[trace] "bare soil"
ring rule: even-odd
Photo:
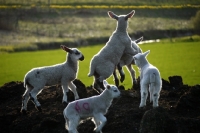
[[[169,77],[169,81],[162,79],[163,84],[159,102],[160,107],[156,108],[152,108],[152,103],[149,103],[149,98],[148,98],[146,107],[141,109],[139,107],[140,100],[139,87],[141,86],[135,86],[134,89],[125,90],[124,86],[120,86],[121,96],[119,99],[115,99],[107,114],[105,115],[107,118],[107,123],[103,129],[103,133],[199,133],[200,129],[200,85],[189,86],[182,83],[182,78],[179,76]],[[28,102],[28,109],[27,114],[23,114],[20,112],[22,96],[25,90],[23,86],[23,82],[18,82],[12,81],[0,87],[0,132],[3,133],[51,133],[64,133],[68,132],[64,129],[65,121],[62,113],[65,107],[62,103],[62,91],[59,85],[46,87],[38,97],[39,100],[42,106],[42,112],[37,111],[32,102]],[[90,87],[86,87],[80,80],[76,80],[74,81],[81,99],[90,96],[97,95],[99,94]],[[89,118],[83,121],[78,127],[78,131],[81,133],[93,133],[94,125]],[[68,100],[73,102],[73,92],[68,92]]]

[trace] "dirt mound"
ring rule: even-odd
[[[175,122],[174,124],[172,120],[171,120],[169,115],[166,110],[161,107],[157,107],[159,108],[155,108],[145,112],[141,121],[140,130],[141,133],[175,133],[177,132],[173,129],[177,128],[175,126]],[[172,128],[169,128],[170,127]]]
[[[133,90],[125,90],[123,86],[120,86],[121,95],[121,99],[115,99],[106,116],[108,121],[103,130],[104,133],[160,133],[158,132],[167,133],[173,133],[177,132],[182,133],[189,133],[187,132],[198,133],[200,130],[200,114],[199,116],[200,108],[200,85],[191,86],[183,85],[181,76],[169,76],[169,81],[162,79],[163,84],[159,103],[160,107],[153,109],[152,107],[152,103],[149,103],[149,98],[148,98],[146,107],[142,109],[139,109],[140,97],[139,90],[139,86],[135,86]],[[25,90],[23,86],[23,82],[9,82],[0,88],[0,117],[1,133],[11,133],[15,132],[26,133],[44,133],[49,132],[54,133],[65,133],[64,123],[65,123],[63,115],[64,105],[61,103],[63,94],[59,85],[45,87],[41,94],[37,96],[42,106],[42,112],[38,112],[35,108],[32,102],[28,102],[28,110],[26,115],[21,114],[20,112],[22,96]],[[90,87],[86,87],[80,80],[75,80],[74,83],[76,84],[78,93],[81,98],[97,95],[99,94]],[[93,133],[94,125],[89,119],[85,120],[79,125],[78,130],[81,133]],[[68,100],[73,102],[74,97],[72,92],[68,92]]]

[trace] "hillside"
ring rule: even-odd
[[[183,85],[181,76],[173,76],[169,77],[169,81],[163,80],[163,84],[160,99],[159,101],[160,107],[154,109],[147,99],[147,108],[139,109],[140,96],[139,95],[139,86],[135,86],[134,90],[124,90],[124,86],[120,86],[121,95],[121,99],[115,99],[106,116],[108,120],[106,125],[103,129],[103,133],[162,133],[198,133],[200,129],[200,119],[199,114],[200,108],[200,85],[191,86]],[[54,86],[46,87],[38,97],[41,103],[43,111],[38,113],[34,106],[30,101],[28,104],[28,111],[26,115],[20,113],[21,103],[21,97],[25,90],[22,82],[13,82],[15,81],[4,84],[6,85],[0,87],[0,117],[1,133],[12,133],[16,132],[25,133],[45,133],[49,132],[54,133],[62,133],[66,132],[64,128],[64,120],[62,112],[65,107],[61,104],[62,98],[62,92],[59,86]],[[86,87],[79,79],[74,81],[78,89],[78,92],[81,98],[82,98],[98,94],[90,87]],[[83,121],[78,128],[79,133],[93,133],[94,124],[88,119]],[[71,102],[73,99],[73,95],[70,91],[68,98]]]

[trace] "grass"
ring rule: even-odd
[[[107,12],[109,9],[55,9],[50,12],[37,10],[33,9],[27,10],[17,10],[12,11],[12,10],[1,11],[2,14],[6,14],[2,20],[4,23],[9,24],[7,21],[12,21],[16,26],[16,30],[6,31],[0,30],[0,51],[6,51],[6,46],[10,45],[15,49],[16,45],[25,46],[30,46],[31,48],[35,48],[35,43],[68,42],[77,42],[80,40],[84,40],[92,38],[96,38],[109,37],[115,29],[116,25],[116,21],[108,17]],[[195,15],[195,14],[198,9],[194,8],[187,8],[185,9],[137,9],[135,15],[129,20],[129,24],[128,33],[133,35],[142,32],[152,30],[185,30],[193,28],[191,24],[190,18]],[[110,9],[117,14],[127,14],[131,9]],[[23,14],[21,18],[17,18],[18,14]],[[7,51],[11,51],[9,47]]]
[[[51,0],[51,8],[42,6],[49,3],[47,0],[33,0],[29,1],[21,0],[8,0],[10,1],[2,0],[0,4],[9,6],[15,4],[23,5],[23,9],[19,6],[14,6],[14,8],[0,8],[0,30],[0,37],[0,51],[17,51],[21,49],[37,50],[36,43],[73,42],[78,42],[81,40],[86,40],[92,38],[98,38],[109,37],[116,26],[116,22],[108,17],[107,12],[109,9],[117,14],[126,14],[133,10],[137,11],[134,16],[129,22],[129,26],[128,31],[130,35],[132,35],[146,31],[157,30],[187,30],[193,28],[190,19],[199,9],[199,7],[191,7],[186,5],[198,4],[198,0],[193,0],[189,1],[183,0],[176,1],[168,0],[156,1],[158,0],[145,0],[141,1],[137,0],[132,1],[128,0],[120,1],[114,1],[110,0],[106,1],[100,0],[95,1],[91,0],[71,0],[67,1],[61,0]],[[77,6],[81,8],[58,8],[67,5]],[[109,8],[95,8],[99,5],[105,5]],[[141,8],[123,8],[124,7],[134,6],[139,7],[141,4]],[[94,8],[84,8],[84,6],[90,5]],[[57,4],[57,8],[53,8],[53,4]],[[112,5],[115,5],[119,8],[112,8]],[[156,8],[149,8],[153,6]]]
[[[169,0],[164,0],[160,1],[156,0],[142,0],[144,1],[136,0],[132,1],[128,0],[121,1],[117,0],[116,1],[110,0],[106,1],[100,0],[71,0],[67,1],[61,0],[33,0],[29,1],[23,0],[2,0],[0,3],[0,51],[17,51],[21,49],[37,50],[36,43],[73,42],[78,42],[81,40],[86,40],[92,38],[98,38],[109,37],[116,26],[116,22],[108,17],[107,12],[109,9],[117,14],[128,14],[132,9],[136,11],[135,15],[129,22],[129,26],[128,31],[130,35],[132,35],[146,31],[157,30],[187,30],[193,28],[190,19],[200,9],[199,2],[200,0],[190,0],[192,1],[182,0],[177,1]],[[67,8],[68,6],[67,5],[75,6],[75,8]],[[105,5],[108,8],[97,8]],[[6,5],[7,7],[1,9],[2,5]],[[45,6],[50,2],[51,6]],[[13,5],[13,8],[6,8],[8,7]],[[93,8],[87,8],[87,6],[91,6]],[[66,8],[59,8],[63,6]]]
[[[134,16],[129,22],[129,26],[128,31],[130,36],[139,33],[146,31],[160,30],[164,31],[171,30],[187,30],[193,28],[190,19],[199,9],[199,0],[190,0],[192,1],[182,0],[177,1],[171,0],[164,0],[160,1],[154,0],[142,0],[144,1],[136,0],[132,1],[128,0],[120,1],[106,0],[108,1],[98,0],[95,1],[91,0],[70,0],[66,1],[62,0],[51,0],[51,6],[47,8],[41,6],[48,4],[48,0],[33,0],[29,1],[23,0],[2,0],[0,4],[9,6],[13,4],[13,8],[0,8],[0,29],[3,27],[4,29],[0,31],[0,64],[1,68],[0,73],[0,86],[7,82],[17,80],[22,81],[24,76],[27,71],[34,67],[56,64],[64,61],[65,57],[62,50],[54,50],[30,52],[8,53],[1,51],[8,51],[12,52],[26,50],[37,50],[39,46],[35,44],[41,43],[42,45],[51,44],[59,41],[58,48],[61,43],[66,44],[83,41],[90,46],[79,48],[82,50],[86,57],[85,61],[80,62],[80,70],[78,78],[79,78],[87,85],[91,85],[93,79],[86,76],[89,70],[89,62],[93,55],[96,54],[103,45],[91,46],[87,40],[88,39],[96,39],[95,44],[99,44],[98,39],[108,38],[114,30],[116,26],[116,22],[108,17],[107,12],[109,9],[117,14],[126,14],[132,10],[137,10]],[[175,75],[175,74],[183,76],[184,82],[191,85],[199,82],[199,64],[198,59],[192,57],[200,57],[197,51],[199,48],[199,41],[192,41],[187,39],[171,43],[167,39],[161,43],[140,45],[143,50],[151,49],[151,52],[148,58],[152,64],[156,65],[161,71],[162,77],[166,79],[171,75]],[[119,6],[119,8],[96,8],[92,9],[86,8],[82,8],[83,6],[87,7],[87,5],[98,7],[97,5],[110,7],[113,5]],[[126,70],[126,80],[123,84],[127,88],[131,86],[131,81],[128,73]],[[81,8],[66,9],[60,8],[63,5],[69,5]],[[130,9],[131,8],[124,9],[120,7],[127,7],[130,5],[140,7],[142,8]],[[197,7],[191,6],[192,7],[186,5],[197,4]],[[58,8],[53,8],[56,3]],[[144,39],[152,39],[149,36]],[[156,8],[147,8],[152,6]],[[112,78],[108,80],[112,82]],[[179,59],[185,59],[182,61]],[[21,4],[23,8],[20,7]],[[188,54],[186,58],[184,57]]]
[[[194,85],[200,83],[199,78],[200,80],[200,61],[199,63],[200,55],[199,51],[200,47],[200,42],[173,42],[173,43],[165,41],[165,42],[146,44],[141,44],[140,46],[144,52],[145,51],[150,49],[151,51],[147,58],[148,58],[149,62],[158,67],[161,73],[162,78],[167,80],[169,76],[178,75],[182,76],[184,84]],[[0,74],[0,85],[12,81],[23,81],[24,76],[31,68],[36,67],[42,66],[51,65],[65,61],[65,52],[60,49],[58,50],[53,50],[30,52],[6,53],[0,53],[0,67],[1,65]],[[92,57],[95,54],[103,47],[103,44],[78,48],[83,52],[85,56],[85,60],[79,63],[80,67],[79,68],[79,73],[78,78],[87,86],[91,85],[93,81],[93,77],[87,77],[89,70],[89,64]],[[121,84],[130,89],[131,85],[131,79],[125,67],[124,69],[126,74],[126,79],[124,83]],[[111,83],[114,83],[112,77],[107,80]],[[138,77],[138,70],[134,65],[134,67],[137,72]]]

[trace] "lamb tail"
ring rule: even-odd
[[[90,77],[94,75],[95,69],[94,65],[91,65],[90,68],[90,72],[88,73],[88,77]]]
[[[154,73],[150,75],[150,87],[149,85],[150,89],[149,87],[150,97],[150,102],[152,102],[153,98],[152,100],[153,96],[153,92],[155,88],[156,74]]]
[[[28,85],[28,80],[25,76],[24,83],[24,87],[26,88],[27,83]]]
[[[30,84],[29,79],[28,77],[25,77],[24,81],[24,85],[25,89],[27,86],[29,89],[33,89],[34,87]]]
[[[89,74],[88,72],[88,77],[90,77],[94,75],[94,72],[89,71],[91,72]]]

